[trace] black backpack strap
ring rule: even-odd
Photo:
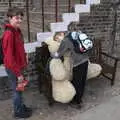
[[[4,58],[2,47],[2,39],[0,39],[0,65],[3,64],[3,56]]]
[[[79,46],[78,42],[75,40],[74,41],[71,35],[71,31],[68,35],[69,39],[72,43],[74,47],[74,51],[77,53],[80,53]]]

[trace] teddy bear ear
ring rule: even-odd
[[[97,77],[98,76],[99,76],[102,70],[102,68],[100,64],[90,63],[88,65],[87,80]]]
[[[44,42],[41,43],[42,46],[46,45],[48,45]]]

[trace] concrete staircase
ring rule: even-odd
[[[72,22],[79,22],[81,13],[83,15],[88,15],[86,14],[90,13],[90,11],[91,5],[95,4],[94,5],[100,4],[100,0],[86,0],[86,4],[76,4],[74,7],[74,11],[76,12],[68,13],[63,13],[62,16],[62,22],[58,22],[50,23],[50,32],[38,32],[37,35],[37,40],[36,42],[28,43],[25,44],[25,49],[27,53],[35,52],[35,49],[37,46],[41,46],[41,42],[42,42],[55,33],[53,32],[63,31],[67,31],[68,25]]]
[[[88,15],[86,14],[85,13],[90,13],[90,11],[91,5],[95,4],[97,4],[95,5],[100,4],[100,0],[86,0],[86,4],[75,4],[74,8],[74,12],[70,13],[63,13],[62,16],[62,21],[60,22],[56,22],[50,23],[50,32],[38,32],[41,29],[41,23],[36,26],[36,29],[34,29],[30,32],[32,33],[32,31],[34,32],[35,30],[35,34],[37,32],[37,41],[32,43],[26,43],[25,46],[26,52],[31,53],[29,52],[34,52],[36,47],[41,45],[42,40],[43,41],[52,35],[53,35],[54,32],[61,31],[67,31],[68,24],[70,24],[70,22],[75,21],[73,22],[78,22],[80,19],[81,14],[83,15],[84,12],[84,16],[85,15]],[[13,0],[12,4],[16,4],[16,6],[18,2],[19,3],[23,6],[24,5],[20,3],[24,3],[25,5],[25,0]],[[8,0],[0,0],[0,6],[2,2],[4,5],[8,4]],[[24,24],[25,30],[22,31],[25,31],[26,29],[25,25]],[[34,23],[34,20],[33,21]]]
[[[84,13],[88,13],[86,14],[84,14],[84,15],[88,15],[87,14],[91,12],[90,11],[91,5],[95,4],[97,4],[95,5],[100,4],[100,0],[86,0],[86,4],[76,4],[74,7],[74,11],[76,12],[68,13],[63,13],[62,16],[62,20],[61,22],[51,23],[50,24],[50,32],[38,32],[37,35],[37,40],[36,42],[28,43],[25,44],[25,50],[27,53],[31,53],[35,52],[35,50],[37,46],[41,46],[41,42],[45,40],[49,37],[53,35],[54,32],[63,31],[67,31],[67,29],[68,25],[72,22],[79,22],[81,14],[83,15],[83,12]],[[0,68],[0,74],[1,72],[0,76],[6,75],[3,67]]]
[[[91,5],[95,4],[97,4],[95,5],[100,4],[100,0],[86,0],[86,4],[76,4],[74,7],[74,11],[76,12],[70,13],[63,13],[62,18],[62,22],[52,23],[50,23],[50,28],[51,32],[43,32],[37,33],[37,41],[39,44],[46,39],[51,36],[54,32],[63,31],[67,31],[67,28],[71,21],[72,22],[78,22],[80,19],[80,14],[83,13],[90,13],[90,11]]]

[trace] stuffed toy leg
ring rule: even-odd
[[[72,68],[71,64],[72,65],[70,61],[71,61],[69,55],[71,54],[67,53],[64,56],[64,62],[61,61],[61,59],[57,59],[53,58],[50,62],[49,64],[50,72],[50,73],[52,77],[52,93],[54,100],[62,103],[67,103],[71,101],[75,95],[76,93],[74,86],[72,85],[70,81],[72,78]],[[54,41],[52,37],[45,42],[49,45],[48,46],[50,53],[54,53],[58,50],[60,43],[56,41]]]
[[[93,63],[89,62],[88,65],[87,79],[91,79],[96,77],[99,76],[102,70],[102,67],[98,64]]]
[[[75,89],[71,83],[71,82],[67,80],[63,81],[60,81],[52,80],[52,86],[53,96],[54,100],[55,100],[62,103],[67,103],[71,101],[75,95],[76,93]]]
[[[52,59],[50,62],[50,72],[52,76],[53,79],[56,80],[63,80],[67,79],[68,75],[69,77],[68,73],[65,68],[63,63],[62,63],[61,59]]]

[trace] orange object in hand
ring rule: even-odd
[[[29,81],[27,80],[23,80],[20,84],[19,82],[16,88],[17,91],[24,91],[25,89],[26,84],[27,85]]]

